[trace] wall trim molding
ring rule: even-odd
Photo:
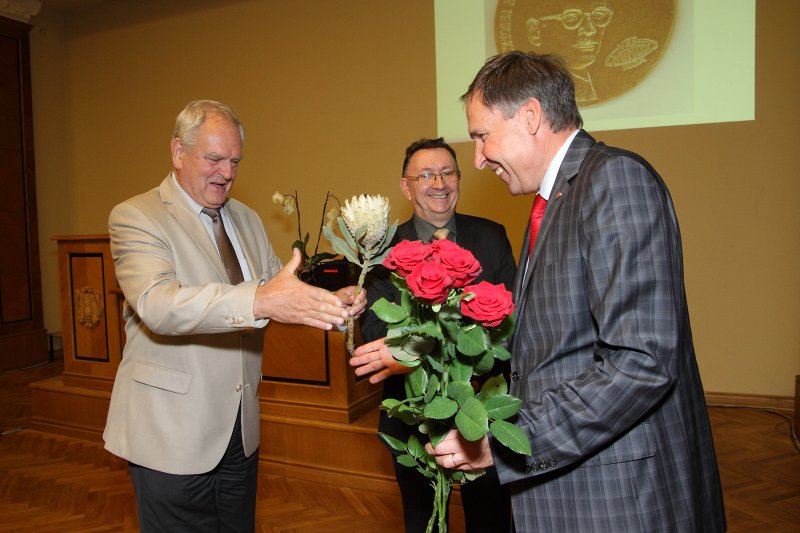
[[[792,396],[761,395],[734,393],[712,392],[705,392],[705,398],[706,402],[709,407],[718,406],[726,406],[747,407],[790,411],[794,411],[795,407],[795,400]]]
[[[26,23],[30,22],[31,17],[38,14],[42,6],[41,0],[0,0],[0,16],[3,16]]]

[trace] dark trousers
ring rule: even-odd
[[[464,484],[460,488],[467,533],[506,533],[511,531],[511,511],[509,491],[505,486],[500,485],[495,468],[489,468],[483,476]],[[414,469],[399,464],[393,459],[396,478],[400,489],[403,502],[404,524],[406,533],[424,533],[433,509],[434,490],[429,480]],[[439,531],[434,525],[433,531]]]
[[[249,457],[245,457],[241,437],[240,414],[236,421],[228,447],[221,461],[212,471],[197,475],[173,475],[149,469],[130,463],[130,470],[136,494],[141,533],[216,533],[221,532],[242,533],[255,531],[255,510],[258,462],[258,450]]]

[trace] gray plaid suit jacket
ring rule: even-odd
[[[723,531],[726,527],[719,476],[703,392],[695,358],[684,289],[681,243],[677,219],[666,185],[648,163],[635,154],[603,145],[581,130],[570,147],[557,176],[535,246],[529,259],[526,234],[515,285],[518,325],[512,344],[512,380],[509,392],[525,400],[517,422],[531,441],[533,457],[515,455],[493,440],[491,444],[501,482],[510,484],[517,532]]]

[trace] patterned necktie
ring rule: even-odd
[[[213,230],[217,246],[231,284],[236,285],[244,281],[241,267],[232,244],[226,232],[220,212],[220,208],[203,208],[202,212],[211,218],[213,225]]]
[[[531,212],[530,221],[529,256],[532,252],[533,248],[546,208],[547,202],[541,195],[537,194],[534,201]]]
[[[432,235],[432,240],[436,240],[447,239],[450,233],[450,230],[446,228],[437,228]]]

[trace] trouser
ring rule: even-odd
[[[214,532],[249,533],[255,530],[255,510],[258,463],[258,450],[249,457],[245,456],[241,436],[240,412],[236,420],[229,445],[221,461],[212,471],[197,475],[174,475],[153,470],[130,463],[130,470],[136,494],[141,533],[209,533]]]

